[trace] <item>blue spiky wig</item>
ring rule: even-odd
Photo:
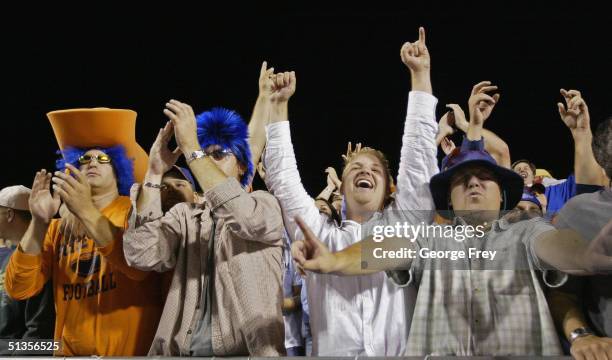
[[[67,163],[72,165],[77,168],[81,167],[78,161],[80,156],[93,149],[100,150],[112,158],[111,164],[113,167],[117,180],[118,191],[120,195],[129,196],[130,188],[135,181],[134,178],[134,168],[133,159],[128,158],[124,147],[120,145],[104,148],[100,147],[86,148],[67,147],[56,152],[63,156],[56,161],[56,168],[61,171],[64,171]]]
[[[218,145],[225,149],[230,149],[237,159],[246,169],[240,180],[242,186],[247,187],[254,172],[254,167],[252,163],[252,157],[248,141],[248,131],[247,126],[239,114],[234,111],[223,108],[217,107],[196,116],[197,130],[197,135],[200,146],[204,149],[209,146],[214,145]]]

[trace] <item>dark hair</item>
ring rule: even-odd
[[[512,163],[511,167],[512,171],[516,165],[520,163],[527,163],[530,168],[531,169],[534,176],[535,176],[536,172],[536,168],[535,164],[525,159],[520,159],[522,160],[518,160],[513,163]]]
[[[331,213],[331,219],[338,225],[342,224],[342,219],[340,214],[337,211],[333,205],[333,202],[327,199],[321,197],[317,197],[314,202],[319,201],[321,201],[325,203],[330,209]]]
[[[598,126],[593,136],[592,147],[595,159],[604,170],[608,178],[612,179],[612,116],[601,122]]]

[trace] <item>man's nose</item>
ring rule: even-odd
[[[467,187],[470,188],[476,187],[480,187],[481,186],[479,178],[475,176],[471,176],[468,181]]]
[[[370,175],[371,173],[370,169],[364,168],[362,168],[358,173],[358,175]]]

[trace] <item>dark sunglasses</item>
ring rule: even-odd
[[[88,155],[83,155],[79,157],[78,161],[80,165],[83,165],[88,164],[94,159],[100,164],[106,164],[111,162],[111,157],[105,154],[100,154],[96,156]]]

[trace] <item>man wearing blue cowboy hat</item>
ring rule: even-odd
[[[445,227],[444,235],[419,235],[407,241],[399,231],[380,242],[371,237],[340,252],[331,253],[301,221],[297,220],[305,236],[305,240],[295,242],[292,248],[294,258],[303,270],[342,275],[364,274],[384,270],[392,281],[401,286],[413,285],[419,288],[405,355],[418,356],[429,355],[561,355],[561,349],[543,291],[538,280],[538,270],[560,269],[577,274],[612,270],[612,257],[597,254],[573,231],[558,231],[540,218],[511,223],[501,211],[513,209],[522,197],[523,179],[510,170],[499,166],[484,149],[481,138],[482,116],[477,103],[492,101],[485,93],[470,106],[470,126],[462,146],[444,160],[441,172],[431,178],[430,188],[436,208],[443,216],[452,218],[453,226]],[[380,261],[372,268],[370,261],[380,257],[382,243],[395,255],[400,260]],[[461,239],[446,235],[446,230],[458,231],[468,226],[480,229]],[[551,286],[558,286],[566,280],[566,276],[549,277],[557,273],[544,271],[544,281]]]

